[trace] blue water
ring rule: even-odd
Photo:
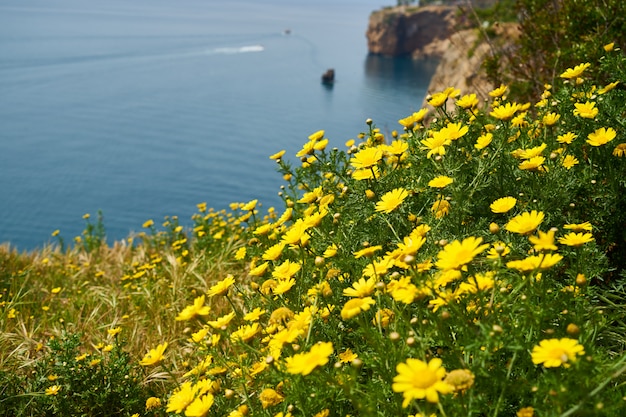
[[[1,0],[0,5],[0,242],[8,241],[20,250],[32,250],[53,239],[49,236],[56,228],[67,241],[80,234],[84,227],[83,214],[102,210],[109,242],[125,238],[149,218],[158,223],[166,216],[178,215],[184,224],[196,210],[196,204],[203,202],[219,210],[231,203],[258,198],[265,208],[281,205],[277,196],[282,180],[268,156],[284,148],[292,161],[309,134],[324,128],[332,146],[340,147],[367,127],[364,122],[369,117],[385,132],[399,128],[397,120],[420,108],[435,63],[368,56],[365,33],[370,12],[387,4],[378,0],[176,0],[117,0],[97,1],[67,0]],[[332,89],[320,84],[321,73],[334,67],[337,80]]]

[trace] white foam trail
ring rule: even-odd
[[[206,52],[209,54],[235,54],[239,53],[258,52],[262,52],[265,48],[261,45],[248,45],[250,46],[234,47],[226,47],[211,49]]]

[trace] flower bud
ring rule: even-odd
[[[575,337],[579,335],[580,331],[580,327],[573,323],[569,323],[566,328],[566,331],[568,335],[573,336]]]

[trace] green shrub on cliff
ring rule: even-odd
[[[485,62],[490,79],[496,85],[503,83],[509,85],[512,93],[519,101],[536,100],[541,95],[544,83],[553,83],[558,76],[558,69],[570,67],[582,62],[596,62],[601,58],[603,51],[596,46],[614,42],[618,45],[624,45],[626,41],[626,3],[620,0],[590,1],[566,0],[515,0],[511,6],[520,28],[520,36],[513,46],[497,52]],[[607,72],[605,66],[596,66],[586,75],[598,85],[604,85],[614,79],[621,79],[613,73]],[[497,13],[492,16],[492,20],[502,19]]]

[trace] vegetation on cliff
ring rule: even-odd
[[[610,254],[623,251],[625,214],[626,120],[623,110],[626,60],[621,50],[611,43],[599,47],[602,57],[561,70],[554,85],[545,85],[541,100],[523,104],[510,99],[507,85],[493,90],[488,104],[451,87],[430,97],[429,107],[399,119],[400,132],[386,137],[369,119],[358,141],[348,140],[346,150],[330,149],[323,130],[312,134],[290,164],[282,151],[272,155],[286,183],[280,192],[285,204],[262,215],[257,200],[234,204],[229,211],[215,212],[200,203],[189,231],[170,217],[159,228],[149,219],[142,234],[110,248],[104,241],[102,221],[86,217],[85,233],[68,249],[61,243],[27,255],[0,250],[0,409],[3,415],[238,416],[434,416],[536,416],[614,415],[624,408],[626,359],[624,265]],[[597,85],[588,74],[613,74],[609,83]],[[447,101],[455,101],[455,112],[445,110]],[[429,112],[433,117],[428,127],[422,123]]]
[[[510,86],[512,94],[519,100],[535,100],[541,95],[544,83],[552,83],[558,76],[560,68],[571,67],[581,62],[594,62],[601,58],[602,53],[592,45],[614,42],[622,46],[626,40],[626,3],[619,0],[608,0],[601,2],[583,2],[575,0],[504,0],[496,3],[492,8],[475,10],[480,20],[491,24],[484,33],[488,39],[491,33],[490,29],[495,23],[503,21],[513,21],[519,23],[520,35],[516,41],[503,48],[494,48],[490,57],[484,64],[490,80],[496,85],[504,83]],[[599,84],[603,84],[614,78],[612,74],[604,72],[604,68],[599,66],[590,70],[589,77]]]

